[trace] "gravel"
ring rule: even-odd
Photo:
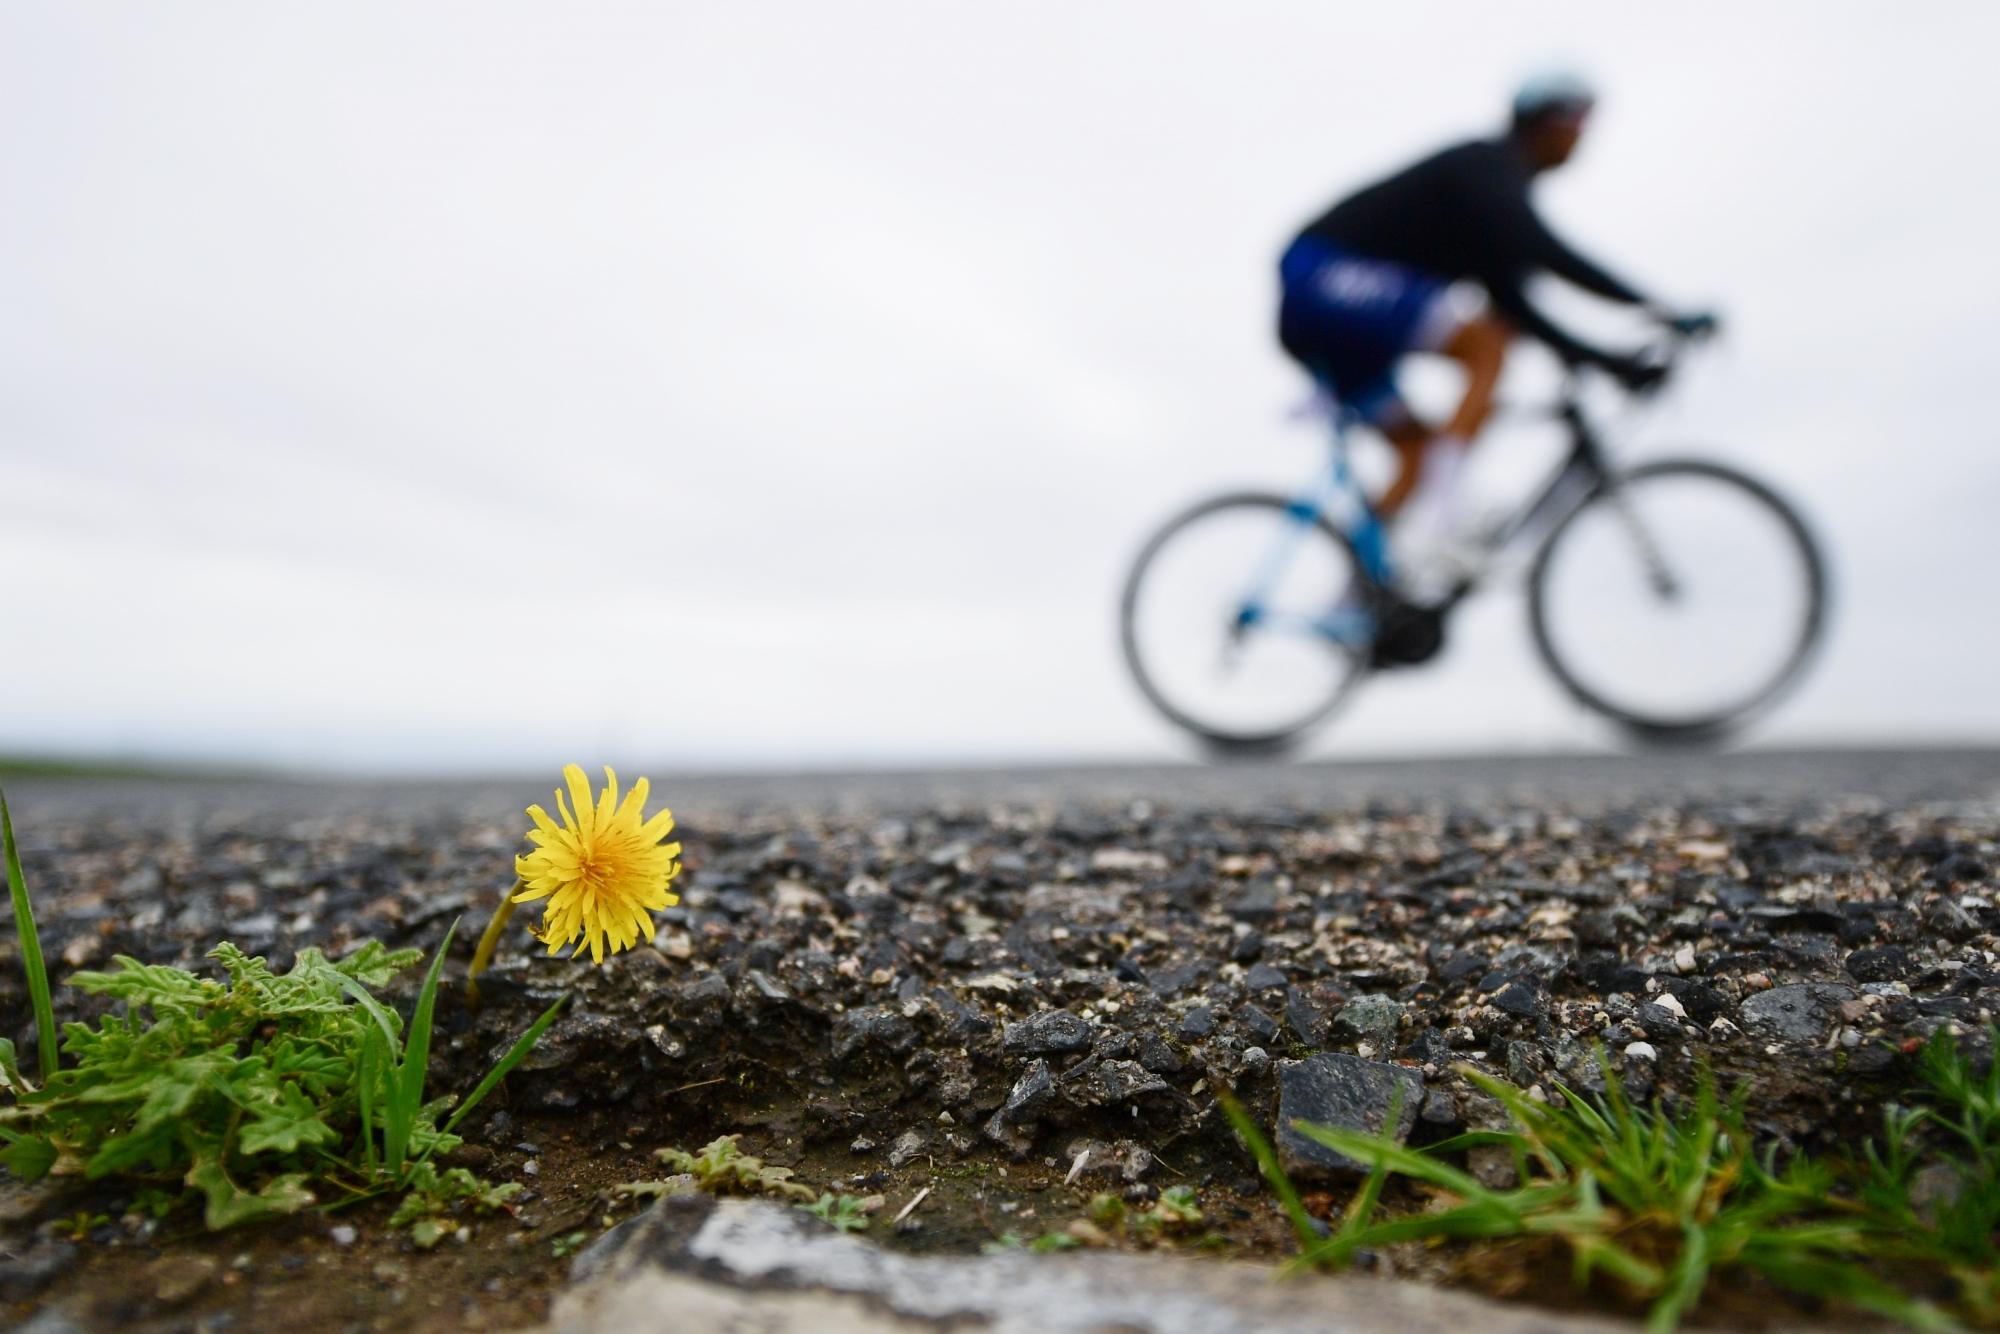
[[[1410,767],[1359,791],[1368,770],[1296,768],[850,780],[656,782],[681,813],[688,871],[654,945],[593,967],[544,957],[520,931],[489,973],[481,1012],[441,1006],[439,1052],[453,1078],[473,1078],[558,993],[574,1001],[509,1085],[510,1106],[536,1111],[611,1105],[720,1132],[747,1111],[812,1143],[872,1142],[887,1164],[917,1130],[926,1155],[1056,1159],[1078,1138],[1137,1144],[1186,1170],[1250,1179],[1212,1096],[1231,1088],[1261,1116],[1379,1125],[1392,1089],[1404,1089],[1398,1130],[1421,1141],[1491,1121],[1491,1109],[1458,1073],[1465,1064],[1525,1085],[1599,1086],[1601,1050],[1638,1094],[1687,1092],[1704,1066],[1748,1086],[1759,1129],[1795,1143],[1834,1142],[1872,1124],[1924,1038],[1943,1027],[1978,1045],[2000,999],[2000,756],[1960,752],[1935,758],[1733,759],[1712,765],[1531,764]],[[363,937],[433,948],[456,916],[460,964],[509,875],[526,805],[548,784],[439,788],[21,783],[10,794],[54,972],[106,965],[115,954],[194,965],[224,935],[286,963],[305,944],[341,951]],[[30,1050],[32,1024],[10,938],[0,949],[0,1031]],[[87,1008],[59,990],[63,1018]]]

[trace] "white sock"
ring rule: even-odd
[[[1418,482],[1398,518],[1399,537],[1407,544],[1431,544],[1448,539],[1457,527],[1458,481],[1467,447],[1466,442],[1455,437],[1437,436],[1427,444],[1421,459]]]

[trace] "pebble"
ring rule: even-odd
[[[1096,1033],[1096,1025],[1066,1010],[1044,1011],[1007,1026],[1003,1033],[1002,1046],[1006,1052],[1036,1055],[1046,1055],[1079,1051],[1089,1047]]]
[[[1349,1037],[1369,1040],[1379,1048],[1392,1042],[1405,1013],[1405,1008],[1402,1003],[1387,995],[1371,994],[1357,997],[1349,1002],[1336,1013],[1333,1022],[1335,1030]]]
[[[1423,1077],[1415,1070],[1342,1053],[1322,1053],[1302,1060],[1278,1062],[1279,1094],[1277,1145],[1285,1169],[1299,1179],[1325,1178],[1329,1173],[1358,1174],[1366,1171],[1362,1164],[1302,1136],[1292,1128],[1295,1121],[1379,1134],[1387,1126],[1391,1105],[1398,1107],[1394,1132],[1400,1140],[1413,1130],[1425,1090]]]

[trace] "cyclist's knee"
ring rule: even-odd
[[[1445,350],[1473,371],[1496,374],[1504,362],[1512,332],[1505,323],[1489,315],[1481,315],[1462,324]]]
[[[1384,437],[1401,452],[1418,451],[1433,435],[1432,429],[1408,413],[1399,413],[1377,424],[1378,428]]]

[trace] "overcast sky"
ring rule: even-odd
[[[1994,357],[2000,348],[1994,166],[2000,159],[2000,9],[1990,5],[1397,5],[1120,3],[208,4],[150,6],[9,5],[0,22],[0,751],[195,756],[353,769],[469,769],[614,759],[654,766],[1185,754],[1130,690],[1114,650],[1114,595],[1134,546],[1171,507],[1220,484],[1296,485],[1320,460],[1318,438],[1284,417],[1302,382],[1271,339],[1275,256],[1293,230],[1339,192],[1455,136],[1490,130],[1519,77],[1554,62],[1587,70],[1606,94],[1579,161],[1542,186],[1545,211],[1578,245],[1667,299],[1719,305],[1733,334],[1630,443],[1632,459],[1692,438],[1780,482],[1825,531],[1841,600],[1819,672],[1758,734],[1763,740],[1999,738]],[[1517,594],[1473,606],[1444,665],[1371,686],[1316,753],[1606,744],[1534,663]],[[1494,497],[1520,491],[1552,446],[1520,432],[1491,439],[1472,484]],[[1529,396],[1549,378],[1540,352],[1517,357],[1508,388]]]

